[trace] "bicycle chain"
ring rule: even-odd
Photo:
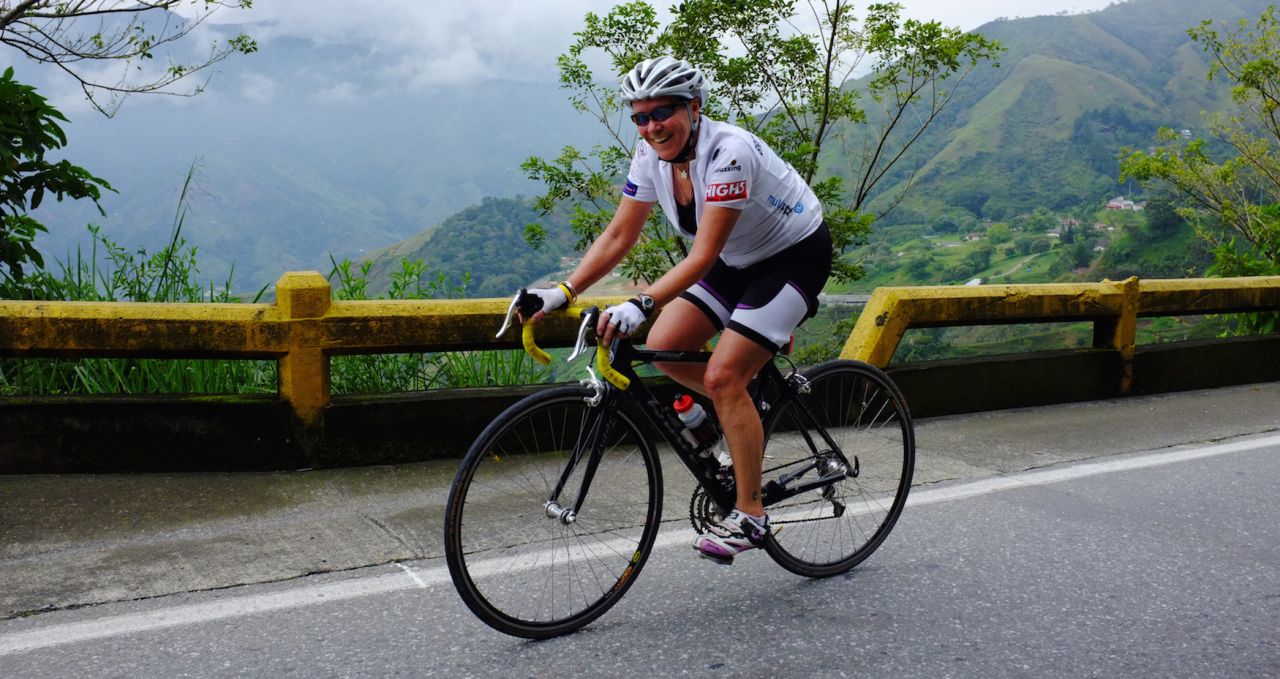
[[[691,524],[697,534],[701,535],[710,532],[708,528],[723,518],[723,514],[718,506],[702,486],[697,486],[693,492],[690,500],[689,515]],[[784,525],[814,522],[840,518],[839,516],[803,519],[779,520],[770,524],[774,525]],[[801,463],[802,461],[796,461],[763,470],[762,475]]]

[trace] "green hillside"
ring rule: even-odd
[[[489,196],[508,197],[540,190],[518,167],[530,154],[551,155],[568,143],[583,149],[600,140],[603,131],[571,107],[564,92],[551,82],[380,89],[371,85],[349,98],[321,98],[330,73],[358,83],[362,74],[383,70],[391,56],[362,44],[314,42],[292,38],[264,41],[260,53],[223,64],[209,91],[175,109],[165,102],[137,98],[112,121],[72,112],[67,157],[111,182],[120,191],[103,196],[104,219],[87,203],[46,201],[37,216],[50,227],[37,243],[51,262],[89,243],[85,224],[94,223],[119,242],[153,251],[167,242],[182,178],[193,161],[199,164],[183,235],[200,250],[201,276],[223,281],[234,264],[236,289],[253,292],[290,269],[325,269],[332,256],[357,259],[406,237],[398,249],[441,267],[468,266],[478,291],[485,272],[530,280],[546,272],[494,270],[483,258],[449,254],[453,241],[428,234],[450,215]],[[1158,125],[1203,132],[1200,112],[1226,106],[1224,87],[1205,80],[1206,62],[1185,31],[1207,18],[1223,21],[1260,15],[1267,0],[1128,0],[1096,13],[997,21],[976,29],[1007,47],[999,68],[981,67],[956,87],[956,100],[881,187],[873,209],[882,208],[912,179],[908,196],[876,229],[934,224],[941,216],[960,209],[974,219],[1010,220],[1038,209],[1089,213],[1118,193],[1116,155],[1121,146],[1146,147]],[[823,158],[824,172],[849,176],[854,170],[847,154],[861,142],[855,127],[847,143],[830,144]],[[277,84],[274,96],[256,99],[234,87],[260,74]],[[515,220],[499,235],[512,247],[522,247]],[[45,90],[40,68],[20,69],[20,75]],[[537,115],[513,115],[512,101]]]
[[[372,265],[369,273],[371,290],[381,292],[389,287],[392,275],[401,269],[403,260],[423,260],[430,278],[443,275],[446,289],[455,290],[465,286],[465,297],[506,297],[520,287],[528,285],[563,267],[562,257],[572,252],[573,238],[564,220],[544,218],[527,199],[485,198],[482,202],[452,215],[436,226],[408,239],[371,253],[364,258]],[[538,222],[546,228],[548,237],[542,248],[534,249],[523,240],[526,223]]]
[[[1203,132],[1201,112],[1221,110],[1229,104],[1224,85],[1206,80],[1207,62],[1185,31],[1203,20],[1228,21],[1258,16],[1268,4],[1265,0],[1234,0],[1210,3],[1187,0],[1129,0],[1092,14],[1042,17],[989,23],[976,30],[999,41],[1007,48],[998,67],[981,67],[957,88],[956,100],[880,189],[870,208],[882,211],[911,181],[908,196],[881,224],[928,223],[950,208],[962,208],[977,218],[1004,219],[1039,208],[1090,212],[1118,193],[1116,157],[1123,146],[1147,147],[1159,126]],[[853,171],[849,159],[834,151],[824,158],[825,171],[843,175]]]
[[[876,226],[870,244],[851,255],[865,264],[868,276],[851,287],[866,291],[877,285],[925,283],[961,284],[972,279],[1013,283],[1108,275],[1189,275],[1207,261],[1187,229],[1146,234],[1141,216],[1100,210],[1107,200],[1128,190],[1116,185],[1118,152],[1124,147],[1148,147],[1160,126],[1202,132],[1201,111],[1223,109],[1228,99],[1223,85],[1206,80],[1207,62],[1185,31],[1207,18],[1223,22],[1258,15],[1267,4],[1261,0],[1234,0],[1210,5],[1192,0],[1130,0],[1093,14],[996,21],[977,29],[1007,47],[999,67],[984,67],[971,74],[957,90],[955,100],[882,188],[877,209],[911,183],[906,200]],[[421,258],[453,280],[468,271],[474,280],[468,295],[505,295],[516,287],[563,268],[556,256],[569,252],[568,241],[532,253],[519,237],[524,222],[533,218],[530,209],[510,202],[489,201],[371,256],[383,281],[400,258]],[[849,145],[831,144],[824,159],[825,172],[849,175],[855,170],[847,150],[857,144],[855,128]],[[1085,224],[1079,234],[1051,235],[1068,216]],[[1002,223],[1010,239],[993,243],[986,232]]]

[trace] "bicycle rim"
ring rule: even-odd
[[[614,411],[603,433],[603,452],[581,509],[572,523],[548,515],[546,504],[569,464],[574,466],[558,499],[563,508],[572,508],[587,469],[589,453],[574,457],[593,410],[584,400],[593,392],[580,386],[551,389],[522,400],[500,415],[477,439],[461,465],[450,494],[445,529],[446,558],[455,586],[470,609],[487,624],[505,633],[528,638],[547,638],[576,630],[601,615],[623,595],[641,569],[655,539],[661,512],[661,477],[656,455],[633,418],[623,411]]]
[[[789,481],[791,487],[839,471],[845,476],[825,490],[808,491],[769,506],[768,510],[776,532],[766,543],[767,552],[785,569],[810,577],[824,577],[846,572],[871,555],[887,537],[904,507],[914,467],[914,428],[903,396],[886,375],[875,367],[862,363],[840,360],[819,365],[805,372],[809,387],[797,395],[797,402],[785,402],[766,420],[765,483],[794,474],[800,477]],[[833,440],[845,458],[841,460],[813,426],[807,425],[801,410],[807,410]]]

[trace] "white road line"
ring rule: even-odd
[[[1265,437],[1196,448],[1167,450],[1140,454],[1096,462],[1084,462],[1046,469],[1021,472],[975,481],[946,485],[936,488],[914,488],[908,498],[907,506],[918,506],[967,498],[1005,490],[1058,483],[1092,476],[1129,471],[1207,458],[1280,445],[1280,434]]]
[[[205,603],[182,605],[151,611],[113,616],[80,622],[51,625],[26,631],[0,635],[0,656],[26,651],[97,639],[294,608],[380,594],[408,588],[411,584],[399,573],[395,573],[298,588],[281,592],[234,597]]]
[[[396,562],[396,565],[401,568],[418,587],[422,589],[427,589],[428,586],[411,567],[401,562]]]
[[[451,582],[444,566],[417,571],[397,562],[408,578],[396,573],[348,579],[319,585],[307,585],[285,591],[232,597],[204,603],[181,605],[150,611],[109,616],[86,621],[45,625],[27,630],[0,634],[0,657],[28,651],[111,637],[328,603],[416,588],[424,589]],[[1160,466],[1280,445],[1280,434],[1266,437],[1198,448],[1156,452],[1097,462],[1088,462],[933,488],[916,488],[911,494],[908,505],[918,506],[969,498],[1005,490],[1057,483],[1093,476]],[[694,536],[691,529],[662,531],[654,546],[662,548],[689,544]]]

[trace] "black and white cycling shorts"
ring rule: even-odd
[[[680,295],[700,308],[719,330],[729,328],[774,352],[787,346],[794,329],[817,312],[818,296],[831,273],[832,240],[824,222],[813,233],[794,245],[766,259],[742,268],[731,267],[718,259],[706,276]]]

